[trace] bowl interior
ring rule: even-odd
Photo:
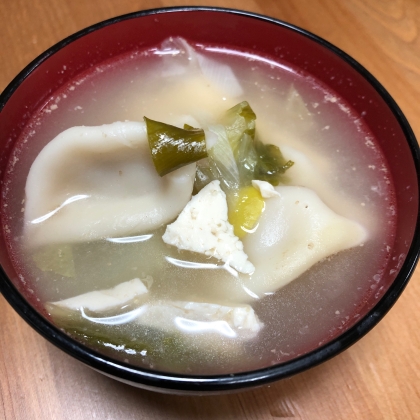
[[[403,289],[414,267],[419,247],[418,241],[413,245],[418,215],[418,150],[416,141],[404,117],[390,96],[370,74],[346,55],[325,42],[301,30],[273,20],[245,13],[225,10],[200,10],[187,8],[183,10],[175,9],[134,14],[102,23],[76,34],[53,47],[28,66],[9,86],[2,95],[0,123],[1,175],[4,179],[10,155],[17,140],[34,112],[45,104],[55,91],[78,75],[95,65],[130,51],[152,47],[169,37],[180,36],[193,43],[211,44],[256,55],[288,65],[311,76],[327,86],[350,105],[372,132],[387,159],[396,192],[397,218],[396,235],[389,261],[380,284],[372,293],[366,295],[358,310],[360,318],[348,324],[346,333],[339,331],[329,337],[328,345],[335,344],[323,353],[313,354],[299,365],[279,366],[273,374],[275,378],[284,376],[315,364],[346,347],[370,329],[387,311]],[[33,306],[37,308],[37,303],[20,284],[13,262],[13,256],[9,255],[2,230],[0,246],[1,265],[11,282]],[[87,361],[89,350],[77,349],[77,345],[69,346],[67,338],[55,338],[48,338],[83,361],[103,370],[103,362],[100,356]],[[27,319],[31,317],[32,308],[23,309],[24,301],[14,295],[13,286],[2,286],[4,294]],[[51,334],[47,321],[35,315],[29,321],[45,335]],[[144,380],[131,371],[130,378],[135,382]],[[110,372],[116,376],[121,376],[113,366]],[[261,381],[267,380],[267,373],[260,375]],[[363,328],[355,329],[362,321]],[[343,341],[337,346],[337,337]],[[373,307],[376,315],[372,315]]]

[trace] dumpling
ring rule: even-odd
[[[154,167],[149,149],[145,124],[137,122],[116,122],[111,124],[94,127],[73,127],[61,133],[44,147],[31,166],[27,179],[25,190],[25,233],[30,244],[35,245],[55,243],[89,241],[109,237],[132,235],[150,231],[174,219],[186,205],[191,197],[195,173],[195,164],[188,165],[162,177],[158,175]]]
[[[152,281],[151,277],[147,277],[142,281],[141,279],[137,278],[121,283],[110,289],[89,292],[59,301],[51,303],[47,305],[53,305],[72,310],[77,310],[86,309],[92,311],[105,311],[116,308],[119,309],[124,305],[138,297],[145,297],[148,293],[148,287]]]
[[[211,58],[205,56],[199,53],[184,39],[180,37],[176,37],[165,40],[161,45],[158,51],[155,52],[156,55],[161,55],[163,59],[163,68],[162,77],[169,77],[174,75],[187,74],[189,76],[194,73],[201,73],[206,79],[212,90],[224,92],[226,96],[233,98],[237,98],[245,93],[239,81],[230,66]]]
[[[137,88],[142,91],[145,98],[149,97],[152,101],[144,100],[139,100],[138,96],[129,95],[126,91],[118,93],[117,102],[123,100],[128,104],[126,114],[128,119],[137,120],[139,115],[145,115],[152,119],[170,124],[177,124],[173,121],[180,115],[192,115],[202,127],[217,123],[224,111],[242,101],[243,95],[243,90],[239,80],[231,68],[218,59],[202,55],[199,48],[195,49],[183,39],[178,37],[174,37],[166,40],[152,52],[158,65],[145,70],[150,72],[150,79],[156,79],[156,71],[159,71],[159,88],[153,83],[146,86],[147,75],[141,79],[141,85]]]
[[[179,271],[178,276],[183,277],[182,281],[178,278],[176,290],[172,291],[177,298],[186,295],[192,298],[205,295],[208,300],[227,303],[232,302],[243,303],[252,301],[274,292],[294,280],[324,258],[361,244],[369,237],[364,227],[357,222],[339,215],[327,206],[313,190],[304,187],[286,186],[278,186],[273,189],[280,195],[273,195],[265,200],[265,207],[255,231],[242,238],[243,250],[255,267],[253,274],[242,274],[234,275],[225,269],[225,265],[207,264],[213,261],[208,261],[196,265],[195,270],[206,270],[206,273],[197,274],[197,277],[202,276],[206,281],[195,282],[195,278],[187,280],[186,271]],[[169,263],[181,267],[184,263],[175,253],[173,258],[166,258]]]
[[[55,302],[49,302],[46,306],[48,311],[58,323],[67,317],[77,315],[96,324],[111,325],[121,325],[133,321],[138,325],[171,333],[185,332],[188,336],[191,332],[207,334],[214,334],[234,338],[249,339],[255,337],[263,326],[251,306],[247,305],[226,305],[210,302],[156,300],[147,302],[149,290],[153,282],[152,277],[148,276],[142,280],[137,278],[121,283],[110,289],[93,291]],[[115,314],[110,316],[111,311]]]
[[[282,287],[298,277],[316,263],[329,256],[361,244],[366,240],[367,234],[364,228],[358,223],[337,214],[328,207],[313,190],[303,187],[295,187],[282,186],[274,188],[280,195],[267,199],[265,210],[254,233],[243,238],[244,248],[256,267],[255,274],[244,283],[248,290],[260,297],[267,293],[272,292]]]
[[[196,333],[209,334],[215,334],[232,338],[237,337],[243,339],[249,339],[255,337],[263,325],[259,320],[252,307],[248,305],[228,306],[215,303],[180,301],[157,301],[144,305],[143,310],[136,320],[138,324],[156,328],[160,330],[172,333],[182,330],[186,334]],[[196,335],[192,335],[194,340]]]

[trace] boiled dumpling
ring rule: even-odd
[[[325,203],[333,210],[343,216],[357,220],[361,220],[369,226],[371,232],[379,228],[378,220],[372,217],[367,209],[360,205],[360,202],[340,188],[335,184],[331,182],[331,163],[326,160],[319,155],[303,153],[290,146],[282,146],[281,150],[284,156],[294,162],[294,165],[288,170],[287,175],[293,181],[293,185],[306,187],[315,191],[322,200]]]
[[[310,112],[302,97],[296,89],[292,86],[287,94],[286,105],[275,119],[269,117],[264,113],[258,113],[257,136],[265,143],[275,145],[279,147],[285,159],[293,161],[294,165],[287,170],[284,179],[285,185],[303,186],[314,190],[318,195],[332,210],[345,217],[360,221],[369,226],[370,233],[382,228],[378,223],[379,219],[372,216],[372,212],[362,206],[357,197],[364,196],[360,190],[357,195],[352,195],[348,188],[342,188],[335,176],[338,170],[345,170],[345,168],[337,168],[335,160],[313,147],[318,130],[315,121],[314,114]],[[296,135],[296,127],[299,127],[299,136]],[[274,102],[269,106],[276,107]]]
[[[206,273],[196,274],[204,277],[206,281],[177,281],[177,287],[172,293],[176,296],[205,296],[210,301],[239,302],[249,302],[274,292],[297,278],[315,264],[327,257],[350,248],[360,245],[367,239],[367,232],[359,223],[339,215],[329,208],[313,190],[304,187],[286,186],[278,186],[273,189],[280,195],[271,194],[265,201],[265,208],[259,220],[258,226],[253,233],[249,233],[242,239],[243,250],[255,267],[253,274],[231,274],[222,262],[217,265],[207,261],[196,265],[196,270],[206,270]],[[175,254],[174,258],[167,258],[168,262],[181,268],[186,263]],[[178,274],[186,277],[185,272]]]
[[[227,305],[211,302],[179,301],[167,300],[154,300],[147,302],[149,289],[153,282],[152,277],[148,276],[142,280],[137,278],[121,283],[110,289],[93,291],[55,302],[51,302],[46,305],[48,312],[54,317],[69,316],[70,312],[78,313],[85,319],[97,324],[110,325],[124,324],[133,321],[139,325],[173,334],[182,331],[188,335],[192,333],[215,334],[230,337],[239,337],[243,339],[253,338],[263,326],[251,306],[247,305]],[[117,314],[109,316],[110,311]]]
[[[72,310],[80,310],[82,309],[92,311],[105,311],[115,309],[120,309],[122,306],[139,297],[146,297],[148,293],[148,288],[152,282],[151,277],[147,277],[142,280],[137,278],[121,283],[110,289],[89,292],[73,297],[50,303],[49,305],[53,305]]]
[[[316,263],[329,256],[361,244],[366,240],[367,234],[364,228],[358,223],[337,214],[326,205],[313,190],[303,187],[295,187],[281,186],[274,188],[280,195],[267,199],[264,213],[260,219],[258,229],[252,234],[246,236],[243,240],[245,250],[256,267],[255,274],[244,282],[248,290],[260,297],[267,293],[273,292],[287,284],[301,275]]]
[[[155,120],[174,125],[178,115],[192,115],[202,127],[217,123],[226,110],[240,102],[243,97],[243,91],[239,79],[234,73],[231,67],[212,57],[204,56],[181,38],[175,37],[166,40],[152,52],[158,65],[149,69],[151,80],[156,78],[156,71],[159,71],[159,88],[154,84],[147,85],[144,81],[148,79],[148,74],[138,82],[138,88],[143,92],[143,96],[151,98],[151,101],[142,100],[125,92],[118,93],[117,102],[122,100],[127,103],[127,118],[137,120],[139,115],[144,115]]]
[[[61,133],[44,147],[31,166],[25,189],[25,232],[31,245],[41,245],[50,243],[90,241],[108,237],[127,236],[150,231],[174,219],[185,206],[191,197],[195,173],[195,164],[191,164],[162,177],[157,174],[152,161],[148,144],[145,124],[136,122],[117,122],[112,124],[93,127],[73,127]]]
[[[195,333],[208,334],[215,334],[232,338],[238,337],[244,339],[254,338],[263,326],[251,306],[247,305],[229,306],[216,303],[181,301],[156,301],[149,304],[144,305],[143,309],[136,320],[138,324],[150,327],[154,327],[160,330],[170,333],[174,333],[181,331],[187,334]],[[194,334],[191,338],[195,339]]]
[[[241,96],[244,92],[240,83],[230,66],[221,62],[198,53],[186,40],[180,37],[175,37],[164,41],[156,52],[156,55],[161,55],[163,59],[163,69],[162,76],[167,77],[175,75],[188,74],[189,77],[195,73],[201,74],[206,80],[211,89],[216,91],[223,92],[227,97],[234,98]]]

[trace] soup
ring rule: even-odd
[[[266,58],[207,45],[190,46],[181,39],[169,39],[155,49],[133,52],[96,67],[56,91],[34,116],[17,143],[8,170],[3,211],[4,226],[10,251],[24,288],[44,308],[45,316],[76,339],[117,359],[148,368],[195,374],[212,374],[245,371],[287,361],[330,340],[355,319],[366,298],[376,290],[393,244],[395,217],[394,194],[385,159],[371,134],[348,104],[309,75]],[[196,167],[187,166],[161,178],[182,186],[172,190],[159,182],[148,151],[131,144],[131,132],[141,133],[143,117],[176,125],[186,124],[216,130],[226,110],[247,100],[257,116],[256,133],[261,142],[278,146],[286,160],[294,161],[274,191],[281,195],[265,198],[255,229],[241,237],[242,250],[253,267],[248,270],[225,259],[174,245],[190,225],[176,225],[190,202]],[[68,147],[73,147],[76,136],[97,136],[122,137],[133,147],[109,152],[93,150],[89,155],[58,148],[58,160],[52,159],[50,170],[39,158],[57,136],[69,136]],[[137,201],[148,191],[158,202],[163,222],[141,225],[130,217],[144,210],[144,201]],[[323,241],[320,247],[330,251],[313,255],[314,242],[300,242],[283,248],[282,239],[302,237],[313,230]],[[219,180],[214,180],[193,197],[210,192],[224,203]],[[226,211],[204,199],[202,209],[211,208],[209,217]],[[283,222],[283,214],[293,220],[291,233]],[[65,133],[71,127],[96,126],[109,125],[100,129],[82,128]],[[328,238],[318,234],[319,225],[330,231]],[[170,224],[176,233],[165,241]],[[108,224],[121,214],[118,224]],[[124,162],[123,170],[114,162]],[[172,202],[178,203],[172,215]],[[143,172],[137,177],[139,164]],[[191,233],[190,242],[197,238]]]

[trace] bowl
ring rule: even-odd
[[[206,394],[241,390],[262,385],[294,375],[328,360],[353,344],[373,328],[398,299],[414,270],[420,251],[419,218],[419,146],[407,121],[395,102],[380,83],[364,68],[345,53],[326,41],[300,28],[272,18],[238,10],[203,7],[178,7],[142,11],[114,18],[89,27],[63,40],[43,53],[18,74],[1,95],[0,138],[1,155],[0,164],[3,205],[7,204],[9,173],[14,163],[16,146],[35,113],[44,108],[61,88],[90,70],[123,55],[156,47],[166,39],[180,37],[186,39],[193,45],[209,45],[227,51],[236,51],[247,57],[250,63],[261,60],[274,67],[278,66],[309,79],[333,92],[326,100],[332,103],[339,102],[342,112],[351,111],[355,124],[366,126],[387,161],[388,180],[393,183],[395,192],[393,212],[396,213],[393,240],[388,246],[386,259],[379,278],[366,279],[366,287],[352,315],[324,333],[322,340],[308,344],[299,351],[275,362],[214,374],[193,374],[189,372],[173,372],[137,366],[90,348],[76,340],[54,325],[22,276],[21,269],[11,248],[7,215],[2,211],[2,229],[0,241],[0,260],[1,264],[0,291],[11,305],[29,325],[56,346],[93,369],[118,380],[142,388],[162,392],[185,394],[191,393]],[[366,137],[366,147],[371,146],[370,137]]]

